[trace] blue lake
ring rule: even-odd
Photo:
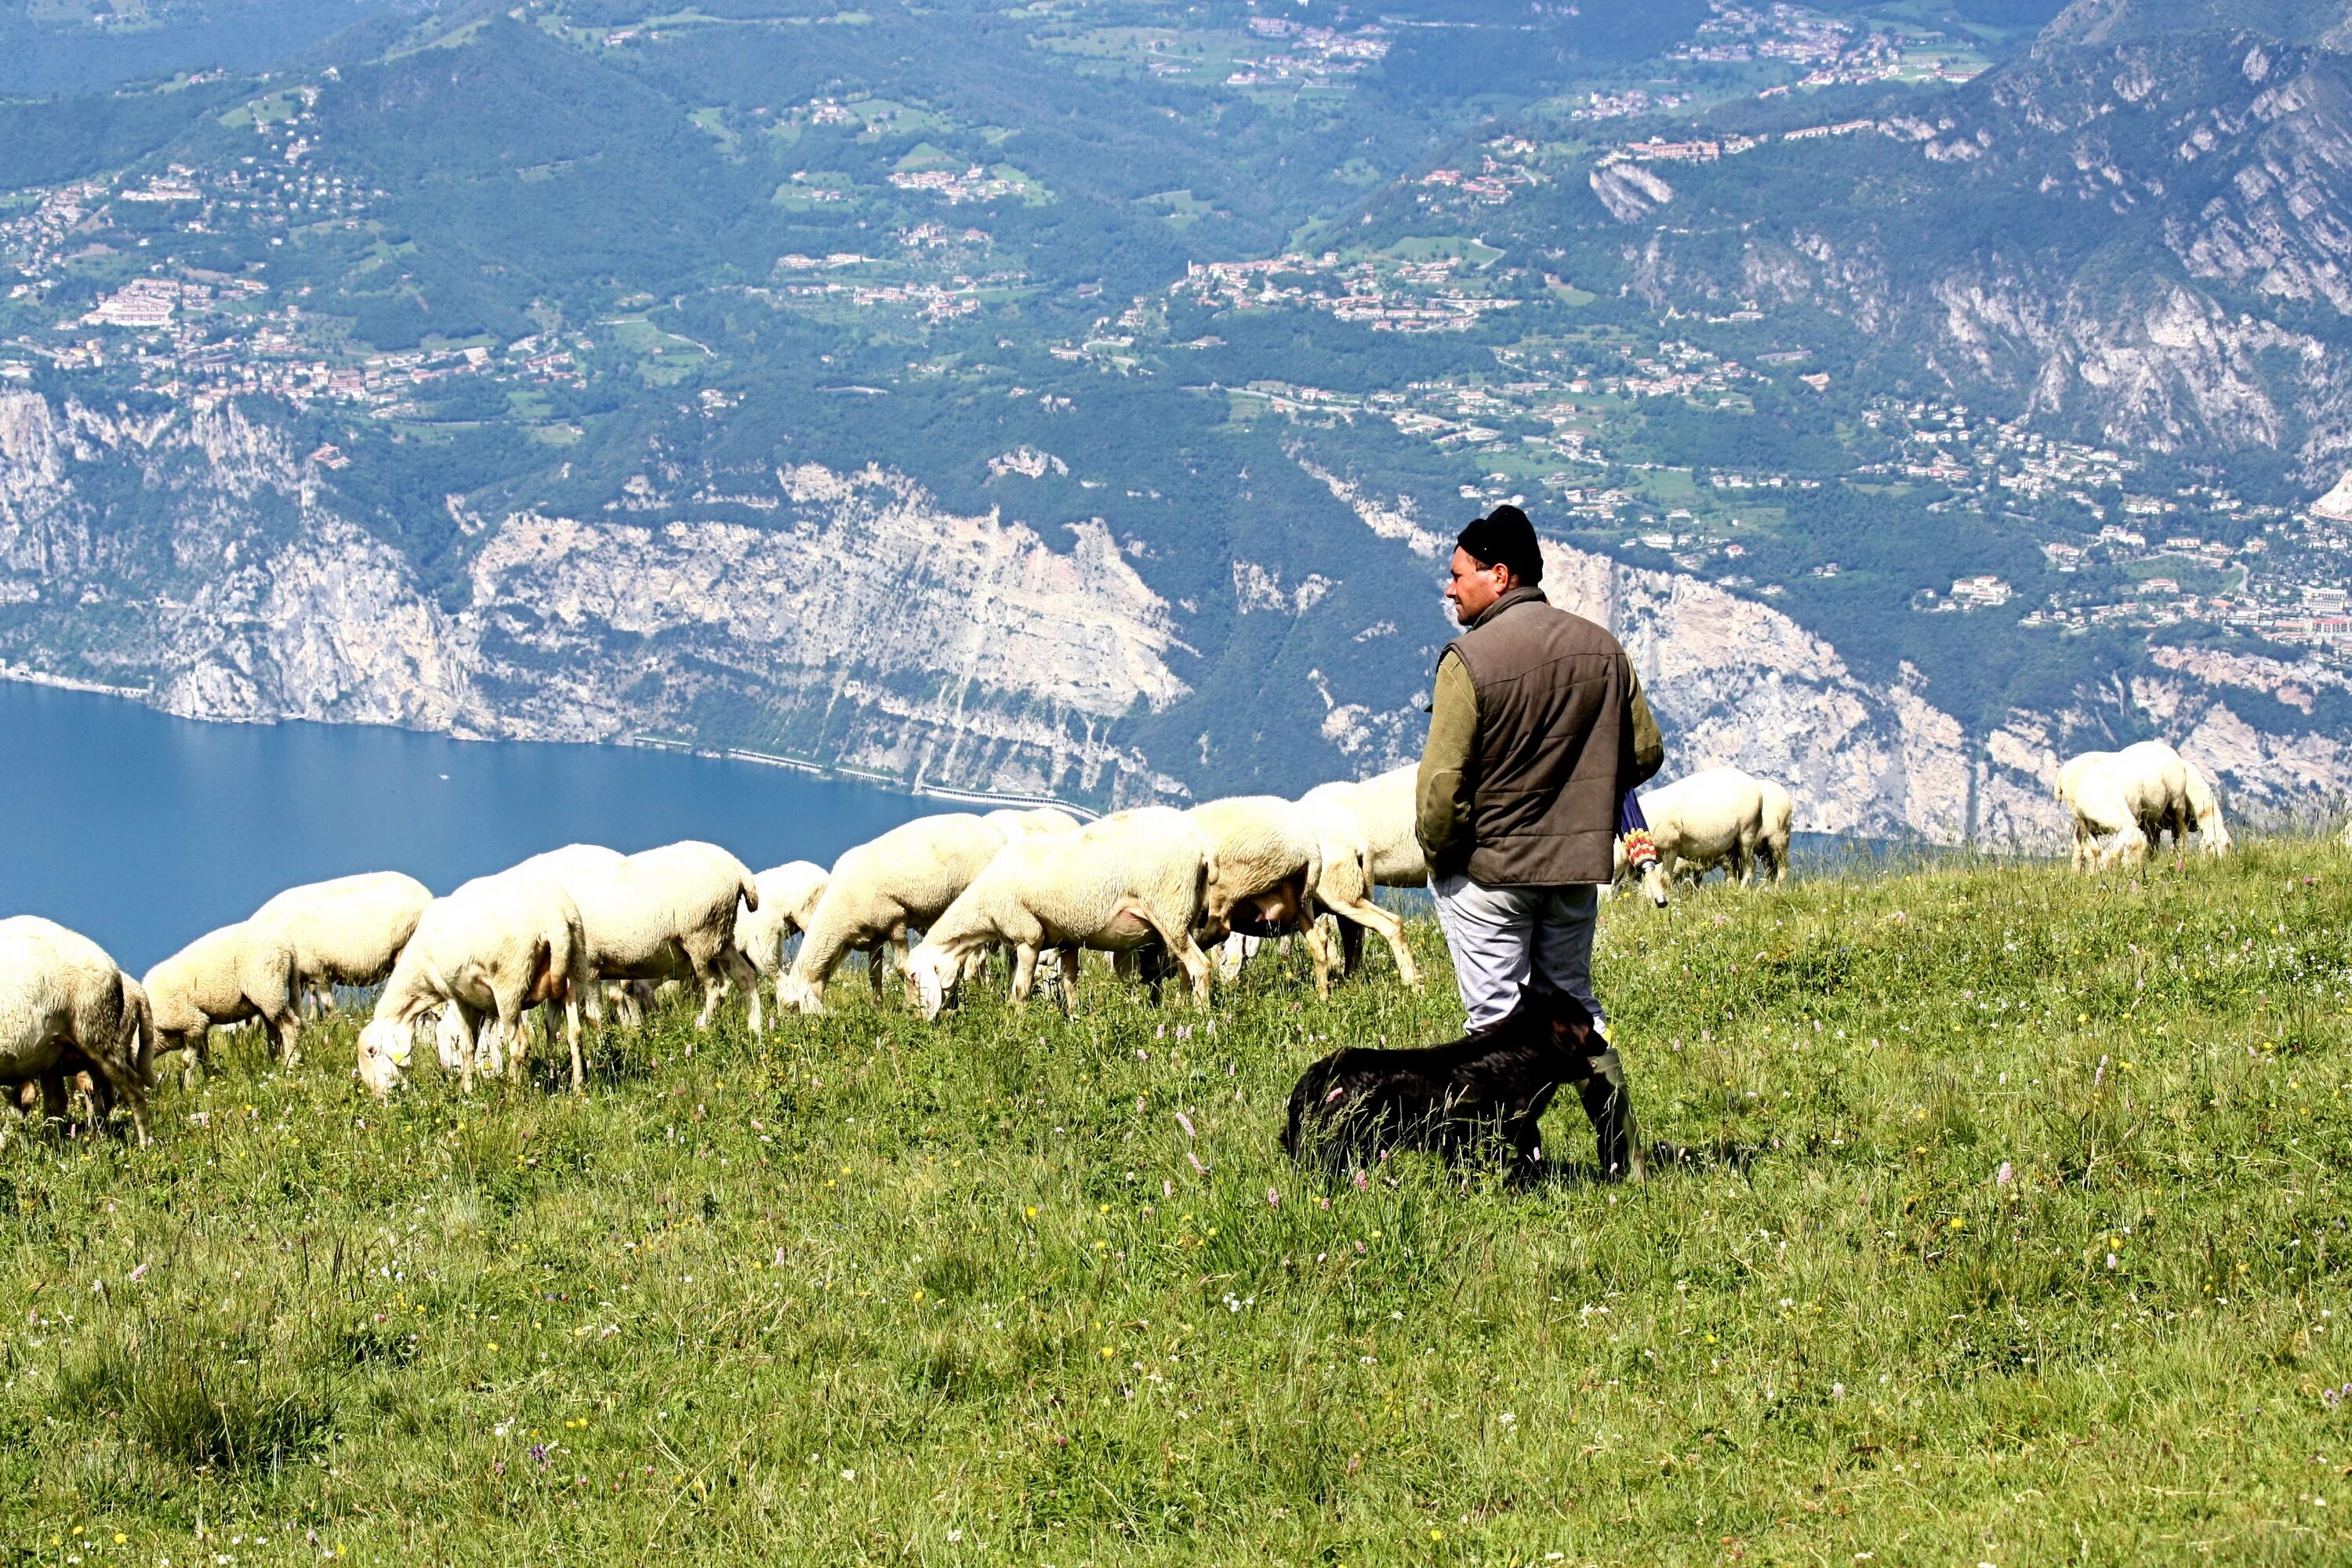
[[[41,914],[89,935],[136,973],[207,930],[243,918],[273,893],[293,884],[365,870],[403,869],[438,891],[562,843],[588,840],[628,852],[686,837],[721,843],[756,870],[795,858],[828,864],[843,850],[916,816],[957,806],[757,763],[613,746],[467,742],[386,728],[310,724],[228,725],[180,721],[123,699],[0,681],[0,915]]]

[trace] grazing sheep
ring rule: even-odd
[[[772,980],[782,968],[782,948],[791,936],[805,931],[828,883],[828,869],[809,861],[793,861],[758,873],[755,879],[760,898],[759,909],[739,908],[736,919],[736,947],[761,978]]]
[[[61,1120],[66,1110],[66,1079],[70,1070],[90,1074],[93,1103],[101,1119],[117,1099],[128,1107],[140,1143],[149,1142],[145,1097],[154,1040],[154,1025],[144,987],[129,978],[96,943],[61,925],[34,916],[0,920],[0,1080],[39,1083],[46,1117]]]
[[[1696,880],[1720,865],[1731,879],[1748,885],[1760,862],[1775,882],[1786,880],[1792,801],[1782,787],[1727,766],[1704,770],[1639,797],[1658,858],[1642,874],[1642,888],[1654,903],[1663,907],[1676,874],[1687,874]],[[1613,857],[1619,879],[1627,873],[1622,839]]]
[[[904,961],[911,929],[929,928],[1007,844],[1003,828],[972,813],[951,813],[917,818],[844,853],[834,865],[825,889],[812,914],[796,963],[777,981],[778,1005],[813,1014],[823,1012],[823,988],[848,952],[896,943]],[[869,978],[880,998],[879,962],[869,964]]]
[[[2229,847],[2228,834],[2210,783],[2168,743],[2144,741],[2114,752],[2092,752],[2070,759],[2060,770],[2054,794],[2073,813],[2074,869],[2099,870],[2116,864],[2133,868],[2144,863],[2149,848],[2169,831],[2179,855],[2189,831],[2199,831],[2205,853],[2221,854]],[[2110,835],[2113,841],[2103,847],[2098,840]]]
[[[1587,1010],[1571,996],[1529,989],[1504,1021],[1450,1044],[1416,1049],[1348,1048],[1320,1058],[1301,1076],[1290,1098],[1282,1147],[1295,1163],[1319,1167],[1331,1176],[1375,1165],[1395,1148],[1427,1148],[1456,1164],[1484,1145],[1500,1142],[1511,1151],[1510,1178],[1516,1185],[1530,1180],[1540,1170],[1539,1121],[1560,1086],[1575,1084],[1595,1131],[1601,1169],[1606,1178],[1642,1182],[1647,1173],[1620,1063]]]
[[[1301,803],[1313,807],[1323,801],[1344,804],[1362,826],[1370,856],[1370,885],[1364,899],[1370,902],[1371,889],[1382,887],[1422,888],[1428,884],[1429,868],[1415,831],[1416,765],[1409,764],[1363,781],[1329,783],[1307,793]],[[1344,973],[1351,973],[1360,964],[1364,926],[1342,915],[1340,921]]]
[[[372,985],[384,979],[433,895],[424,884],[401,873],[389,871],[355,875],[289,889],[268,900],[247,922],[249,927],[278,929],[292,950],[299,985],[320,988],[331,1001],[334,985]]]
[[[753,1034],[764,1031],[764,1015],[754,966],[737,947],[736,920],[739,905],[756,912],[761,901],[757,880],[737,858],[716,846],[698,841],[684,841],[624,857],[600,847],[577,845],[534,858],[516,868],[546,874],[564,889],[579,910],[588,939],[590,971],[597,982],[658,982],[690,974],[702,989],[704,1003],[696,1027],[708,1029],[730,980],[746,991]],[[633,990],[624,1006],[642,1016],[642,1000]],[[602,1017],[601,998],[591,997],[592,1015]]]
[[[1270,795],[1230,797],[1206,803],[1186,813],[1208,842],[1215,868],[1198,928],[1203,942],[1215,942],[1234,931],[1263,937],[1298,930],[1313,959],[1318,993],[1328,996],[1331,952],[1318,921],[1317,889],[1324,866],[1316,817],[1298,804]]]
[[[207,1063],[210,1027],[258,1018],[287,1068],[299,1064],[295,951],[281,927],[241,922],[213,930],[151,969],[142,980],[159,1031],[152,1056],[185,1049],[196,1064]]]
[[[382,1098],[399,1083],[410,1059],[415,1026],[428,1013],[444,1010],[436,1039],[445,1064],[455,1057],[466,1091],[472,1090],[478,1054],[504,1042],[508,1074],[519,1082],[525,1069],[522,1013],[534,1005],[560,1006],[563,1011],[574,1093],[584,1092],[584,1068],[580,1042],[580,1007],[594,994],[587,939],[577,906],[560,883],[541,874],[510,871],[471,880],[428,906],[388,979],[371,1021],[359,1033],[359,1074],[373,1092]],[[497,1037],[484,1043],[485,1020],[496,1023]]]
[[[1342,974],[1352,973],[1360,962],[1363,930],[1369,929],[1380,935],[1391,950],[1404,984],[1417,990],[1422,984],[1418,967],[1403,937],[1403,921],[1376,902],[1376,861],[1371,835],[1360,807],[1365,787],[1343,784],[1310,790],[1298,804],[1315,830],[1322,863],[1315,889],[1317,902],[1341,921]],[[1413,862],[1426,874],[1415,843]]]
[[[1001,942],[1015,950],[1012,998],[1025,1005],[1043,950],[1058,949],[1066,1000],[1084,948],[1127,953],[1156,943],[1176,957],[1191,982],[1197,1003],[1207,1005],[1211,964],[1192,938],[1216,870],[1209,843],[1186,814],[1166,807],[1148,807],[1112,815],[1069,835],[1038,835],[1013,842],[997,854],[932,925],[908,962],[926,1017],[935,1018],[961,987],[971,954]]]

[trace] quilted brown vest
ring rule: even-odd
[[[1491,886],[1551,886],[1610,881],[1621,770],[1631,748],[1632,668],[1622,646],[1606,628],[1549,605],[1538,589],[1525,586],[1507,594],[1449,646],[1462,659],[1475,689],[1478,722],[1471,820],[1475,845],[1465,868],[1474,881]]]

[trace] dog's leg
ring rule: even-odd
[[[1589,1058],[1590,1075],[1580,1083],[1580,1093],[1596,1134],[1599,1159],[1604,1177],[1639,1183],[1646,1181],[1646,1167],[1621,1058],[1613,1047],[1606,1047]]]

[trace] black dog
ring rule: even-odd
[[[1500,1023],[1452,1043],[1418,1049],[1347,1048],[1316,1062],[1302,1076],[1290,1100],[1283,1148],[1293,1160],[1333,1173],[1372,1165],[1394,1148],[1425,1148],[1457,1164],[1481,1147],[1499,1141],[1512,1150],[1510,1178],[1524,1184],[1539,1169],[1538,1121],[1561,1086],[1575,1084],[1596,1133],[1601,1168],[1609,1179],[1643,1180],[1645,1173],[1621,1063],[1586,1009],[1571,996],[1528,987],[1513,1013]]]

